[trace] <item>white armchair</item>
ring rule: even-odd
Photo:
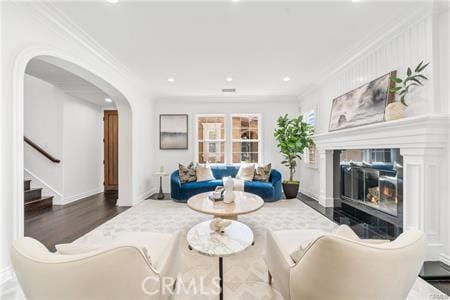
[[[402,234],[394,241],[364,240],[336,234],[330,234],[317,230],[292,230],[274,231],[268,230],[266,253],[264,258],[269,271],[269,283],[273,279],[285,299],[405,299],[413,285],[421,268],[425,253],[425,236],[421,231],[411,230]],[[304,247],[299,255],[298,250],[303,242]],[[292,253],[297,253],[296,261],[291,257]]]
[[[176,279],[177,253],[179,242],[179,233],[175,234],[155,234],[153,249],[149,249],[150,261],[146,255],[140,248],[133,246],[119,246],[107,249],[80,254],[66,255],[49,252],[47,248],[37,240],[27,237],[19,239],[13,243],[12,260],[18,280],[27,299],[144,299],[163,299],[170,295],[170,290],[166,286],[168,281],[161,278],[166,277]],[[148,293],[144,292],[143,285]]]

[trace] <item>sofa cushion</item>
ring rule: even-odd
[[[199,182],[195,182],[187,183],[182,184],[181,188],[184,190],[192,190],[208,188],[214,188],[217,186],[222,186],[223,184],[222,180],[215,179],[213,180]]]

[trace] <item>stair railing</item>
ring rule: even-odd
[[[60,163],[60,160],[54,157],[46,151],[41,147],[32,141],[28,138],[24,136],[24,141],[36,150],[47,158],[51,161],[55,163]]]

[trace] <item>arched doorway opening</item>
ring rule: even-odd
[[[16,63],[14,73],[14,106],[16,113],[16,118],[15,127],[13,130],[16,142],[14,146],[16,150],[14,154],[15,170],[14,178],[15,210],[15,230],[14,235],[16,238],[24,235],[24,141],[24,120],[25,116],[24,105],[25,71],[30,62],[34,59],[38,59],[44,61],[79,77],[95,86],[113,99],[120,118],[120,125],[118,129],[118,183],[120,187],[119,194],[118,205],[126,205],[132,197],[132,155],[131,139],[132,117],[132,109],[130,104],[122,92],[108,81],[97,75],[94,69],[89,67],[81,62],[61,54],[54,50],[38,48],[30,48],[20,54]]]

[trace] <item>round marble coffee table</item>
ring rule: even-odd
[[[196,225],[189,230],[187,234],[187,240],[190,248],[202,254],[219,258],[220,299],[223,300],[223,257],[233,255],[241,252],[247,249],[254,241],[254,236],[252,230],[246,225],[237,221],[231,221],[232,223],[226,228],[223,234],[212,231],[209,227],[210,221],[206,221]]]
[[[198,194],[190,198],[187,203],[188,207],[198,212],[212,215],[215,217],[237,220],[237,216],[250,213],[258,210],[263,207],[264,203],[262,198],[255,194],[245,192],[235,191],[235,202],[227,204],[222,201],[214,201],[208,198],[209,192]]]

